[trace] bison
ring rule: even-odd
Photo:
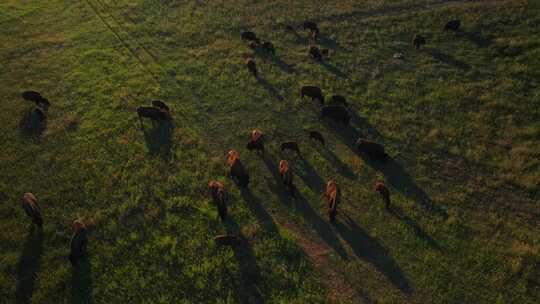
[[[331,103],[337,105],[347,106],[348,104],[345,97],[341,95],[332,95],[330,99]]]
[[[162,101],[158,100],[153,100],[152,103],[153,107],[161,109],[161,110],[166,112],[169,113],[170,111],[169,107]]]
[[[294,27],[290,25],[287,25],[285,29],[287,30],[285,31],[292,32],[294,33],[295,31]]]
[[[304,30],[317,31],[318,33],[319,29],[316,23],[311,21],[305,21],[303,24],[303,28]]]
[[[73,223],[73,233],[70,245],[71,249],[69,258],[72,265],[77,266],[81,257],[85,254],[87,245],[87,228],[85,224],[80,220],[75,220]]]
[[[413,45],[416,49],[420,49],[421,46],[426,44],[426,41],[424,37],[418,34],[414,36],[412,42]]]
[[[250,140],[246,146],[247,149],[251,151],[254,150],[262,152],[264,152],[263,134],[260,130],[256,129],[252,131],[250,138]]]
[[[249,71],[250,72],[256,77],[257,77],[257,69],[255,60],[252,58],[246,58],[245,63],[245,64]]]
[[[275,50],[274,45],[270,42],[264,42],[262,45],[262,50],[267,53],[272,55],[275,56]]]
[[[33,102],[36,106],[40,107],[47,111],[51,103],[38,92],[29,90],[30,91],[24,91],[21,95],[23,99]]]
[[[328,201],[328,210],[329,220],[331,223],[335,222],[335,218],[337,214],[337,208],[341,200],[341,193],[338,185],[335,181],[331,180],[327,182],[326,187],[325,195]]]
[[[323,58],[321,52],[317,46],[315,46],[311,45],[313,46],[309,46],[308,50],[308,54],[316,60],[318,61],[322,61]]]
[[[348,125],[350,121],[351,117],[346,108],[340,105],[328,105],[330,106],[325,106],[321,107],[321,111],[320,118],[329,118],[338,122],[345,123],[343,124]]]
[[[38,204],[38,201],[35,195],[31,193],[24,193],[21,199],[22,207],[27,215],[32,219],[32,222],[40,228],[42,227],[43,223],[43,221],[41,211]]]
[[[142,106],[137,108],[137,112],[141,125],[142,128],[143,126],[142,118],[148,118],[152,120],[153,122],[161,120],[166,120],[170,119],[168,113],[160,109],[161,108],[151,107]]]
[[[310,98],[314,99],[318,99],[320,101],[321,105],[324,105],[324,97],[320,88],[315,86],[303,86],[301,89],[301,97],[303,100],[304,96],[312,97]]]
[[[375,183],[374,187],[374,191],[378,192],[382,197],[384,202],[385,202],[385,207],[386,209],[390,209],[390,194],[388,189],[383,182],[379,181]]]
[[[320,132],[314,131],[310,131],[309,134],[310,139],[320,142],[323,146],[325,145],[325,141],[323,136]]]
[[[297,143],[293,141],[288,141],[290,142],[285,142],[280,145],[280,147],[281,151],[288,150],[294,151],[299,155],[300,155],[300,151]]]
[[[227,155],[227,162],[230,168],[230,175],[234,182],[243,188],[247,187],[249,183],[249,176],[239,158],[239,153],[235,150],[230,150]]]
[[[456,19],[457,20],[452,20],[447,22],[444,27],[444,31],[450,30],[455,32],[456,31],[460,28],[461,22],[460,20]]]
[[[290,194],[294,197],[296,188],[293,183],[293,178],[292,169],[290,169],[288,162],[285,160],[281,160],[279,163],[279,171],[281,179],[285,186],[288,190]]]
[[[239,237],[235,235],[227,234],[225,235],[219,235],[214,238],[214,240],[217,245],[224,246],[236,246],[240,244],[241,242],[242,241],[240,237]]]
[[[388,159],[388,153],[387,155],[384,148],[385,147],[380,144],[370,141],[366,139],[361,138],[356,141],[356,146],[359,152],[362,152],[367,154],[371,161],[372,160],[379,160],[385,163]]]
[[[241,39],[244,40],[250,41],[254,41],[258,43],[259,43],[259,40],[254,32],[248,31],[246,31],[241,33]]]
[[[218,213],[221,219],[225,220],[227,216],[227,205],[228,195],[223,184],[221,182],[217,181],[210,181],[208,185],[211,194],[214,202],[216,205],[218,209]]]

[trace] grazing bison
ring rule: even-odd
[[[385,202],[385,207],[386,209],[390,209],[390,194],[388,189],[383,182],[379,181],[375,183],[374,187],[374,191],[378,192],[382,197],[384,202]]]
[[[242,240],[241,239],[241,238],[235,235],[232,235],[228,234],[226,235],[219,235],[214,238],[214,240],[217,245],[224,246],[236,246],[240,244]]]
[[[350,121],[351,117],[346,108],[340,105],[328,105],[330,106],[325,106],[321,107],[321,111],[320,118],[329,118],[334,120],[338,122],[345,123],[343,124],[348,125]]]
[[[264,152],[263,134],[260,130],[256,129],[252,131],[250,138],[250,140],[247,145],[246,148],[251,151],[254,150],[262,152]]]
[[[329,221],[333,223],[337,214],[337,208],[341,200],[341,193],[338,185],[335,181],[331,180],[327,182],[326,187],[325,195],[328,200],[328,209]]]
[[[43,223],[43,221],[41,211],[38,204],[38,201],[34,194],[30,193],[24,193],[21,199],[22,207],[27,215],[32,219],[32,222],[40,228],[42,227]]]
[[[303,29],[306,30],[314,31],[319,32],[319,29],[316,23],[311,21],[305,21],[303,24]]]
[[[142,106],[137,108],[137,112],[139,119],[141,123],[141,127],[143,126],[142,123],[142,118],[148,118],[152,120],[154,122],[160,120],[168,120],[169,118],[168,113],[158,108],[154,107],[148,107]]]
[[[357,140],[356,145],[357,149],[361,152],[362,152],[366,153],[371,160],[379,160],[383,162],[385,162],[388,160],[388,156],[385,152],[384,146],[380,144],[370,141],[366,139],[361,138]]]
[[[31,91],[25,91],[21,94],[23,99],[33,102],[37,106],[41,107],[46,111],[47,111],[51,103],[38,92],[29,90]]]
[[[241,33],[241,39],[243,40],[259,42],[259,39],[257,38],[255,33],[250,31],[246,31]]]
[[[227,162],[230,168],[230,175],[234,182],[243,188],[247,187],[249,183],[249,176],[239,158],[239,153],[235,150],[229,150],[227,157]]]
[[[169,108],[163,101],[157,100],[153,100],[152,103],[153,107],[159,108],[160,109],[168,113],[170,112]]]
[[[320,142],[323,146],[325,145],[325,141],[323,136],[320,132],[314,131],[310,131],[309,134],[310,139]]]
[[[246,58],[245,63],[246,66],[251,73],[256,77],[257,77],[257,69],[255,61],[253,58]]]
[[[345,97],[341,95],[335,95],[331,96],[330,100],[332,104],[347,106],[348,104]]]
[[[248,45],[250,48],[254,50],[258,48],[259,46],[259,44],[258,43],[254,41],[250,41]]]
[[[318,47],[311,45],[313,46],[309,46],[308,50],[308,54],[316,60],[318,61],[322,61],[323,58],[321,53]]]
[[[279,164],[279,170],[281,178],[281,179],[285,186],[288,190],[290,194],[294,197],[296,188],[293,183],[293,175],[288,163],[286,160],[281,160]]]
[[[87,245],[87,228],[85,224],[80,220],[75,220],[73,224],[73,234],[70,245],[71,249],[69,259],[73,266],[77,266],[81,257],[85,254]]]
[[[420,49],[421,46],[426,44],[426,41],[424,37],[420,35],[416,34],[413,38],[412,42],[413,46],[417,49]]]
[[[262,50],[269,54],[275,56],[275,50],[274,45],[270,42],[264,42],[262,45]]]
[[[300,151],[297,143],[293,141],[288,141],[290,142],[285,142],[280,145],[281,151],[288,150],[294,151],[299,155],[300,155]]]
[[[444,27],[444,31],[450,30],[453,31],[457,31],[460,27],[461,23],[460,20],[456,19],[457,20],[452,20],[447,22]]]
[[[301,97],[303,100],[304,96],[312,97],[310,98],[314,99],[318,99],[323,106],[324,102],[324,96],[322,95],[322,91],[319,87],[313,86],[303,86],[301,89]]]
[[[208,185],[210,191],[214,202],[216,205],[218,209],[218,213],[221,219],[225,220],[227,216],[227,205],[228,195],[223,184],[221,182],[215,181],[210,181]]]

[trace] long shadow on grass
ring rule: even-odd
[[[400,208],[396,206],[392,206],[390,209],[390,213],[395,217],[400,220],[406,225],[413,231],[415,235],[427,243],[431,247],[439,251],[443,251],[441,247],[436,240],[435,240],[425,232],[423,230],[414,220],[405,214]]]
[[[172,136],[174,128],[174,124],[168,120],[160,120],[156,122],[152,122],[152,127],[148,129],[143,126],[143,130],[146,144],[148,149],[151,156],[159,156],[166,160],[170,160],[172,156]]]
[[[92,302],[92,290],[91,269],[91,265],[90,260],[87,256],[79,262],[78,266],[72,269],[72,286],[71,303],[75,304],[87,304]]]
[[[395,260],[393,260],[385,248],[375,239],[370,236],[351,219],[346,214],[343,218],[346,223],[336,222],[335,227],[344,240],[350,245],[355,255],[371,264],[380,272],[396,287],[406,294],[411,294],[413,290],[403,272]]]
[[[248,208],[256,217],[261,225],[265,228],[267,232],[272,233],[278,234],[278,229],[276,224],[273,219],[268,212],[264,209],[260,203],[258,198],[254,196],[250,189],[242,189],[241,187],[240,192],[242,197],[246,204]]]
[[[31,303],[30,299],[33,295],[36,276],[40,266],[40,261],[43,248],[43,244],[44,238],[42,229],[35,229],[33,225],[27,236],[22,253],[18,262],[16,273],[17,273],[16,298],[16,303],[20,304],[25,303]]]
[[[327,160],[332,166],[339,174],[351,179],[355,179],[358,175],[345,163],[330,149],[324,146],[325,147],[321,146],[316,148],[317,152]]]
[[[322,193],[325,183],[323,179],[310,163],[302,157],[300,157],[297,162],[293,163],[293,167],[301,169],[302,170],[295,170],[295,174],[299,176],[304,182],[307,186],[311,188],[314,192],[318,193]]]
[[[262,286],[259,286],[262,280],[261,272],[257,264],[255,255],[249,243],[243,241],[242,245],[233,247],[234,255],[239,267],[241,279],[240,286],[237,290],[236,303],[265,303],[264,298],[267,297],[263,294],[265,290]],[[229,216],[225,222],[227,234],[238,235],[241,233],[240,228],[236,222]]]
[[[292,64],[289,64],[285,62],[280,58],[276,56],[273,56],[269,59],[271,59],[271,61],[285,72],[291,74],[296,73],[296,70]]]
[[[462,70],[468,70],[471,68],[470,65],[465,62],[459,60],[448,54],[445,54],[435,49],[431,49],[427,51],[433,58],[439,61],[448,65],[453,66]]]
[[[258,84],[259,84],[265,89],[266,89],[270,96],[279,100],[282,101],[284,100],[284,97],[276,90],[272,84],[271,84],[265,79],[261,76],[258,76],[257,79]]]
[[[268,169],[272,174],[273,178],[273,182],[268,182],[268,186],[273,193],[277,194],[281,202],[287,205],[288,208],[293,208],[301,214],[309,225],[313,228],[323,241],[331,247],[339,256],[345,260],[349,259],[346,252],[328,223],[323,220],[316,211],[314,211],[309,203],[299,191],[295,191],[295,195],[294,199],[285,189],[282,183],[278,167],[274,164],[277,164],[267,155],[263,160]]]
[[[40,137],[47,126],[47,119],[42,120],[37,113],[33,110],[29,110],[24,114],[19,123],[19,129],[22,136],[27,139],[36,138]]]
[[[320,64],[322,66],[331,73],[335,76],[341,78],[346,78],[349,76],[335,66],[331,64],[327,61],[321,61]]]
[[[463,36],[467,39],[474,43],[479,47],[482,48],[490,46],[492,44],[492,40],[478,32],[463,32]]]

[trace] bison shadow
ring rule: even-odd
[[[285,72],[291,74],[296,73],[296,70],[292,64],[289,64],[285,62],[280,58],[276,56],[272,56],[271,59],[271,61]]]
[[[336,49],[342,51],[346,51],[346,49],[341,46],[337,41],[325,35],[321,34],[318,35],[317,41],[319,44],[325,48]]]
[[[476,32],[462,32],[463,36],[467,39],[474,43],[480,48],[489,47],[492,43],[492,39],[481,34],[482,33]]]
[[[91,265],[89,257],[81,260],[78,266],[72,269],[72,284],[71,303],[76,304],[82,303],[87,304],[92,302],[92,290],[91,269]]]
[[[268,82],[267,80],[260,76],[258,76],[257,79],[258,84],[259,84],[268,92],[270,96],[282,101],[284,100],[284,97],[275,89],[273,85]]]
[[[339,69],[337,67],[332,65],[326,61],[319,61],[320,65],[322,66],[331,73],[337,77],[342,78],[347,78],[348,76],[348,75]]]
[[[293,166],[302,170],[295,170],[294,173],[302,179],[306,185],[314,191],[318,193],[322,193],[325,183],[323,179],[319,174],[309,162],[303,158],[300,158],[300,161],[296,162]]]
[[[339,174],[346,177],[351,179],[355,179],[358,177],[356,173],[345,163],[331,150],[325,147],[322,149],[317,149],[317,150],[321,156],[323,156],[326,160],[328,162],[334,167]]]
[[[266,290],[258,286],[262,280],[261,271],[257,264],[255,255],[253,250],[244,237],[244,241],[241,245],[232,247],[235,259],[239,266],[240,276],[241,280],[239,288],[234,288],[238,293],[236,296],[237,303],[241,303],[245,302],[250,303],[265,303],[264,299],[266,295],[260,294]],[[235,235],[241,235],[241,230],[237,223],[230,217],[228,217],[225,223],[228,234]]]
[[[16,303],[20,304],[27,303],[31,303],[31,299],[34,291],[34,287],[37,273],[40,267],[40,261],[43,250],[43,244],[44,238],[42,229],[37,229],[32,225],[31,229],[28,234],[23,249],[23,251],[19,259],[16,270],[17,276],[17,281],[15,294],[16,298]]]
[[[350,246],[356,256],[371,264],[391,282],[396,287],[406,294],[411,294],[413,290],[408,280],[399,266],[396,261],[392,259],[387,250],[375,239],[370,236],[347,216],[343,216],[346,225],[338,221],[336,222],[335,227],[341,236]]]
[[[439,251],[442,251],[442,249],[438,242],[430,236],[411,218],[405,214],[403,212],[400,207],[394,206],[390,206],[390,213],[395,217],[400,220],[413,231],[415,235],[427,243],[431,247]]]
[[[42,120],[38,114],[33,110],[29,110],[24,114],[19,123],[19,128],[22,136],[28,139],[33,138],[38,138],[41,136],[47,125],[47,119]]]
[[[269,233],[273,233],[278,234],[278,230],[277,226],[275,222],[268,212],[264,209],[260,203],[258,198],[254,196],[250,189],[246,189],[240,188],[240,192],[242,197],[251,213],[253,213],[259,222]]]
[[[465,62],[459,60],[450,55],[446,54],[443,53],[438,50],[434,49],[431,49],[427,51],[433,58],[443,63],[448,65],[453,66],[462,70],[468,70],[472,67],[471,66]]]
[[[167,160],[171,159],[172,155],[172,135],[174,130],[174,126],[172,122],[168,120],[159,120],[152,123],[152,127],[148,129],[143,127],[144,137],[150,156],[160,156],[164,159]]]
[[[294,31],[292,34],[294,35],[295,39],[295,43],[300,44],[306,45],[309,44],[309,38],[303,36],[298,33],[298,31]]]

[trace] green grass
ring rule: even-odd
[[[0,303],[531,303],[540,300],[539,210],[540,160],[540,12],[537,5],[523,1],[327,1],[316,6],[309,1],[107,1],[27,1],[7,0],[0,2],[0,141]],[[347,97],[355,119],[348,130],[318,119],[316,103],[298,98],[301,85],[319,85],[327,97],[336,92]],[[326,64],[316,64],[306,56],[306,39],[283,32],[285,23],[299,26],[305,18],[318,21],[322,34],[321,44],[336,51]],[[241,30],[252,30],[276,46],[277,60],[255,55],[262,81],[255,80],[243,65],[242,54],[253,52],[240,39]],[[68,261],[71,220],[81,216],[92,225],[89,240],[89,259],[75,272]],[[36,89],[51,101],[46,128],[39,137],[23,126],[31,106],[20,98],[21,91]],[[172,108],[173,126],[171,132],[145,123],[146,134],[142,132],[134,109],[162,98]],[[236,147],[252,177],[250,191],[242,194],[226,175],[225,152]],[[352,145],[359,135],[384,143],[393,160],[387,167],[374,164],[356,154]],[[231,195],[230,220],[221,222],[205,188],[209,179],[223,180]],[[46,220],[42,236],[32,230],[18,199],[27,190],[37,194]],[[325,180],[335,178],[342,187],[343,197],[337,225],[329,225],[322,193]],[[290,160],[301,197],[290,200],[277,178],[276,167],[282,157]],[[250,131],[256,127],[264,131],[269,152],[264,159],[243,149]],[[241,234],[249,242],[238,249],[216,247],[213,236],[228,232]],[[388,213],[371,187],[376,179],[384,179],[391,188],[393,211]],[[280,142],[290,139],[299,141],[302,158],[279,152]],[[458,34],[441,32],[444,21],[460,17],[464,29]],[[307,130],[321,130],[329,144],[324,150],[307,138]],[[423,33],[429,44],[418,52],[409,45],[414,33]],[[396,51],[405,54],[402,63],[391,58]]]

